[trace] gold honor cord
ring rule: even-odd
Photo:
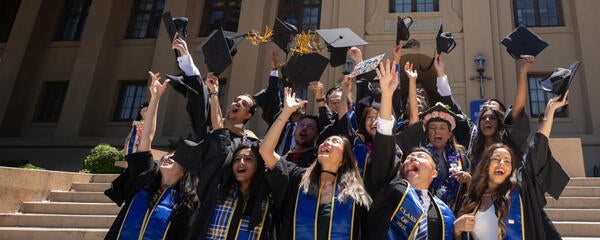
[[[255,46],[259,45],[260,43],[267,42],[271,41],[271,37],[273,36],[274,31],[267,26],[266,26],[264,35],[261,35],[260,32],[256,31],[257,30],[252,30],[247,33],[245,37]]]
[[[295,38],[296,46],[297,47],[293,47],[289,50],[291,50],[293,54],[299,54],[301,55],[306,54],[319,53],[323,48],[319,47],[319,42],[317,36],[317,35],[314,31],[310,30],[308,32],[304,32],[297,34]]]

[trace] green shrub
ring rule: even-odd
[[[84,161],[84,169],[80,170],[83,172],[108,174],[115,173],[121,173],[122,169],[114,166],[115,161],[121,161],[125,159],[122,153],[115,148],[107,144],[99,144],[90,151],[90,155],[87,156]]]
[[[34,169],[45,170],[30,163],[29,160],[21,159],[18,160],[12,160],[4,161],[0,162],[0,166],[13,167],[17,168]]]

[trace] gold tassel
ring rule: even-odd
[[[271,38],[273,34],[273,30],[266,26],[265,33],[265,34],[261,36],[259,32],[255,30],[251,30],[250,33],[249,31],[246,37],[252,44],[256,46],[257,45],[260,43],[271,41]]]
[[[318,47],[319,45],[317,40],[316,35],[313,31],[308,31],[310,32],[303,32],[297,35],[295,39],[296,41],[296,47],[292,48],[291,49],[293,54],[306,54],[319,53],[320,49]]]

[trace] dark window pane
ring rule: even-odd
[[[41,94],[39,100],[38,105],[34,119],[35,122],[57,122],[59,119],[63,103],[65,98],[68,85],[68,81],[63,81],[59,82],[45,82],[43,85]]]
[[[562,14],[559,0],[513,0],[515,20],[515,26],[522,25],[530,27],[537,27],[560,26],[564,25],[562,17]]]
[[[2,0],[0,3],[0,42],[7,42],[16,16],[19,8],[20,2],[19,0]]]
[[[389,13],[398,13],[405,12],[403,13],[412,12],[432,12],[439,11],[439,0],[390,0],[389,5]]]
[[[65,3],[61,18],[61,22],[56,33],[54,40],[59,41],[70,41],[81,40],[88,14],[89,14],[89,9],[91,4],[91,0],[67,0]]]
[[[200,36],[208,36],[212,31],[221,27],[225,30],[230,31],[236,32],[239,24],[239,19],[241,8],[242,0],[206,0],[200,32]]]
[[[118,101],[113,120],[116,121],[130,121],[136,119],[139,108],[142,103],[144,99],[144,95],[146,87],[146,81],[141,81],[125,81],[121,82],[119,93],[119,101]]]
[[[545,78],[548,74],[529,74],[528,77],[529,98],[531,113],[532,118],[539,117],[543,117],[545,110],[546,105],[548,100],[555,97],[553,94],[545,92],[541,87],[539,81]],[[568,106],[558,109],[555,113],[555,117],[568,117]]]
[[[284,21],[285,21],[296,26],[299,31],[315,30],[319,28],[320,18],[321,0],[304,0],[300,1],[288,0],[280,0],[278,8],[278,17]]]
[[[155,38],[157,37],[159,27],[164,5],[164,0],[135,0],[133,5],[129,23],[126,36],[127,39],[132,39]]]

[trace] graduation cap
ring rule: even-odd
[[[171,42],[174,40],[175,32],[176,34],[177,32],[180,37],[187,37],[187,30],[188,18],[184,17],[172,18],[170,11],[168,11],[162,15],[162,19],[170,38]]]
[[[443,32],[443,24],[442,26],[441,24],[436,37],[436,51],[438,55],[442,53],[443,52],[448,54],[456,47],[456,43],[451,33],[449,32]],[[432,59],[429,65],[425,68],[423,68],[420,64],[419,67],[422,72],[423,71],[429,70],[433,65],[435,58],[432,58]]]
[[[298,32],[297,28],[293,25],[289,23],[282,21],[278,18],[276,18],[273,32],[272,41],[281,49],[287,54],[289,51],[288,46]]]
[[[301,54],[293,55],[283,67],[282,65],[282,71],[284,78],[289,81],[293,81],[298,84],[302,84],[306,85],[312,81],[318,81],[328,64],[328,59],[321,55],[317,53],[310,54]]]
[[[434,106],[422,112],[419,116],[425,128],[429,122],[442,121],[448,123],[450,127],[450,130],[454,130],[456,123],[465,120],[460,116],[447,109],[445,105],[438,101]]]
[[[405,18],[398,16],[397,19],[397,24],[396,41],[396,45],[397,45],[401,42],[399,41],[404,41],[408,40],[410,36],[409,29],[413,22],[412,18],[409,16]]]
[[[210,34],[205,42],[195,50],[203,52],[205,59],[205,63],[207,64],[209,71],[213,72],[216,76],[220,75],[232,62],[232,58],[237,52],[237,45],[242,41],[245,34],[241,34],[233,32],[223,31],[222,28],[215,30]]]
[[[523,26],[519,26],[511,33],[508,36],[501,40],[501,43],[507,48],[507,52],[515,59],[520,59],[520,55],[528,55],[537,56],[542,50],[548,46],[548,43],[532,32]]]
[[[185,78],[184,73],[182,73],[177,75],[173,75],[165,74],[164,76],[169,79],[170,79],[169,84],[171,84],[176,91],[184,96],[187,96],[187,92],[190,92],[199,95],[198,91],[197,91],[186,82],[188,79]]]
[[[331,66],[336,67],[341,65],[346,62],[347,51],[349,47],[356,46],[364,45],[368,44],[368,43],[355,34],[351,29],[347,28],[339,28],[335,29],[322,29],[316,30],[317,34],[320,35],[327,44],[328,51],[330,52],[330,62]]]
[[[552,93],[557,96],[561,96],[559,101],[562,101],[564,95],[568,89],[579,67],[582,62],[578,61],[571,65],[569,69],[561,68],[557,68],[547,77],[540,81],[541,86],[544,91]]]
[[[368,81],[372,81],[377,75],[376,74],[376,69],[379,65],[385,55],[385,53],[378,55],[369,59],[363,61],[357,64],[351,74],[351,76],[356,77],[356,79],[363,79]]]

